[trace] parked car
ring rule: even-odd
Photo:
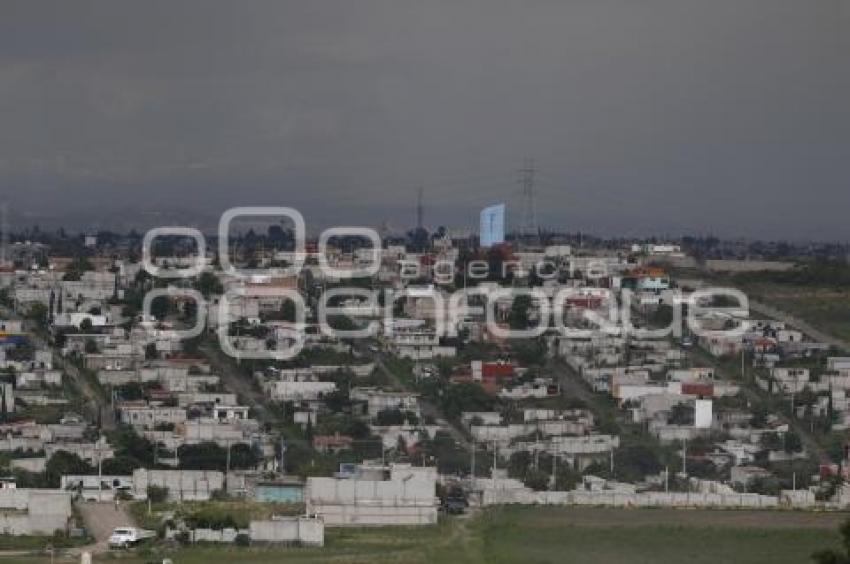
[[[466,498],[454,497],[444,498],[442,504],[442,508],[445,513],[452,515],[458,515],[464,513],[468,505]]]

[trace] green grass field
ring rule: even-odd
[[[808,297],[786,298],[781,301],[775,300],[779,305],[783,305],[789,313],[812,324],[817,328],[846,341],[850,341],[850,292],[845,294],[828,296],[814,295]]]
[[[781,519],[773,522],[775,514],[754,515],[750,513],[674,510],[622,510],[618,511],[574,509],[580,515],[572,516],[569,508],[543,508],[533,511],[511,508],[483,518],[480,525],[484,534],[483,562],[547,562],[656,564],[687,562],[691,564],[726,562],[758,563],[807,562],[813,550],[831,546],[838,542],[838,536],[831,524],[810,521],[804,516],[798,523],[794,518],[799,515],[782,515]]]
[[[742,285],[742,288],[747,294],[757,299],[774,306],[792,315],[809,323],[815,327],[838,338],[850,341],[850,290],[843,288],[811,286],[799,286],[762,283]]]
[[[627,563],[634,564],[768,563],[775,564],[809,562],[812,551],[839,545],[837,526],[847,515],[788,512],[705,511],[685,510],[607,510],[603,509],[505,507],[487,510],[474,518],[451,519],[435,527],[418,528],[334,529],[328,531],[323,549],[275,548],[195,547],[168,553],[153,552],[101,556],[95,562],[118,562],[126,564],[147,564],[168,556],[177,564],[220,564],[324,563],[368,564],[397,562],[410,563],[552,563],[559,562],[605,564]],[[10,560],[21,564],[46,564],[50,558],[16,556]]]

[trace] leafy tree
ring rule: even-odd
[[[653,449],[645,445],[638,444],[625,446],[616,450],[614,454],[614,464],[616,476],[620,480],[632,482],[638,481],[649,475],[657,474],[663,467],[658,455]]]
[[[421,441],[418,446],[422,449],[423,453],[436,461],[440,473],[447,474],[467,473],[470,468],[470,460],[469,453],[458,445],[451,435],[441,430],[435,433],[433,438]],[[476,459],[477,475],[484,475],[489,472],[488,457],[483,455]]]
[[[557,469],[555,479],[555,485],[554,489],[558,491],[569,491],[574,490],[581,481],[581,475],[566,464],[562,464]]]
[[[764,495],[778,495],[781,489],[779,481],[774,476],[767,476],[763,477],[759,476],[754,478],[747,487],[747,491],[751,493],[756,493]]]
[[[828,437],[826,443],[826,451],[832,461],[839,464],[844,458],[844,448],[846,439],[843,433],[839,432],[832,432]]]
[[[785,442],[784,446],[785,450],[789,453],[800,452],[803,448],[802,441],[800,437],[797,433],[792,431],[788,431],[785,435]]]
[[[137,382],[129,382],[127,383],[116,387],[116,391],[122,400],[129,401],[134,401],[144,399],[144,391],[141,385]]]
[[[755,428],[764,428],[767,424],[767,417],[769,413],[768,409],[764,405],[760,405],[755,406],[752,411],[753,415],[750,421],[750,425]]]
[[[347,393],[341,390],[335,390],[335,391],[325,394],[323,398],[326,407],[331,411],[337,413],[341,412],[351,405],[351,402]]]
[[[283,321],[292,322],[294,323],[296,320],[296,312],[295,303],[291,300],[285,300],[282,305],[281,310],[281,318]]]
[[[164,296],[160,296],[153,300],[150,305],[150,312],[153,317],[159,321],[161,321],[172,311],[172,304],[171,300]]]
[[[137,466],[152,467],[154,463],[154,446],[152,442],[145,438],[138,435],[132,427],[124,425],[119,427],[114,431],[108,433],[109,442],[115,450],[116,458],[126,458],[136,461]]]
[[[762,435],[760,442],[762,447],[768,450],[782,450],[784,445],[783,441],[778,434],[774,432],[770,432]]]
[[[6,423],[8,416],[5,386],[0,389],[0,421]]]
[[[104,460],[102,464],[102,472],[107,475],[131,475],[135,469],[140,467],[139,461],[133,457],[125,456],[116,456],[116,457]]]
[[[61,476],[68,474],[90,474],[93,470],[91,466],[77,455],[69,452],[60,450],[54,453],[46,463],[45,472],[45,476],[48,483],[51,487],[58,488],[61,481]]]
[[[546,350],[541,340],[518,340],[513,345],[512,350],[514,358],[523,366],[528,366],[540,364],[545,361]]]
[[[48,488],[53,486],[47,482],[47,480],[44,474],[31,472],[20,469],[12,469],[12,474],[15,478],[17,488]]]
[[[63,276],[63,281],[79,281],[84,273],[88,271],[94,270],[94,268],[90,261],[84,255],[76,258],[68,268],[68,269]]]
[[[195,284],[195,288],[207,299],[209,299],[211,295],[218,294],[222,294],[224,291],[222,284],[216,275],[212,272],[204,271],[198,278]]]
[[[380,411],[376,416],[376,424],[380,426],[402,425],[406,422],[415,426],[419,421],[414,412],[404,411],[404,412],[397,408],[394,409],[385,409]]]
[[[518,330],[524,330],[530,328],[529,310],[532,306],[531,296],[525,295],[519,295],[514,299],[509,317],[509,324],[511,329]]]
[[[234,542],[235,546],[244,547],[250,546],[251,542],[251,538],[249,535],[242,533],[236,535]]]
[[[692,425],[694,422],[694,409],[692,406],[682,403],[674,405],[671,409],[668,420],[671,425]]]
[[[48,309],[48,316],[50,321],[52,322],[53,318],[54,309],[56,296],[54,291],[52,289],[49,296]]]
[[[525,475],[524,484],[528,487],[536,491],[547,490],[550,478],[549,474],[541,470],[530,469]]]
[[[30,307],[26,314],[26,318],[35,322],[42,327],[46,326],[47,320],[47,306],[41,303],[33,303]]]
[[[169,491],[167,487],[158,486],[154,485],[149,485],[146,491],[148,499],[153,503],[161,503],[167,500]]]
[[[178,455],[183,469],[202,470],[216,470],[225,471],[227,467],[227,449],[212,442],[205,442],[193,445],[183,445],[178,450]],[[258,462],[257,455],[249,445],[241,443],[230,446],[230,469],[249,469],[255,467]]]
[[[417,252],[422,252],[428,248],[430,236],[427,230],[420,227],[419,228],[412,230],[407,233],[408,243],[412,251]]]
[[[508,473],[510,477],[519,478],[524,477],[531,465],[532,461],[532,454],[527,451],[520,451],[512,454],[508,461]]]
[[[491,411],[497,403],[496,399],[486,393],[482,387],[475,383],[465,382],[448,386],[444,391],[440,400],[441,406],[445,414],[450,418],[456,419],[460,417],[461,413],[465,411]]]
[[[841,542],[842,546],[842,550],[828,549],[817,551],[812,555],[812,559],[818,564],[850,564],[850,520],[846,520],[839,528],[839,532],[842,538]]]

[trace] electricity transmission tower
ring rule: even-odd
[[[0,231],[2,231],[2,239],[0,239],[0,266],[5,266],[11,258],[8,251],[9,241],[8,203],[4,201],[0,206]]]
[[[423,194],[424,192],[423,187],[420,186],[417,191],[417,201],[416,212],[417,228],[420,232],[424,226],[424,213]]]
[[[518,170],[522,196],[523,200],[523,209],[522,222],[520,226],[520,234],[524,238],[537,236],[537,226],[534,185],[536,172],[534,159],[529,158],[524,161],[523,167]]]

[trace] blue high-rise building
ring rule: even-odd
[[[505,239],[505,215],[506,207],[503,203],[490,206],[481,211],[480,220],[480,246],[487,247],[504,243]]]

